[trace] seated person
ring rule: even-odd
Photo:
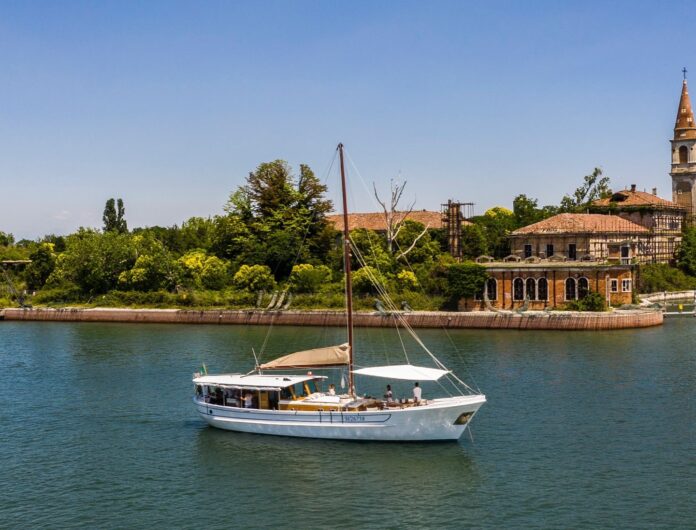
[[[332,396],[336,395],[335,386],[334,384],[330,384],[328,390],[328,394]]]
[[[244,408],[253,408],[253,396],[251,392],[247,392],[244,396]]]
[[[386,392],[384,396],[384,397],[388,404],[389,403],[393,402],[393,393],[391,387],[392,386],[388,384],[386,388]]]

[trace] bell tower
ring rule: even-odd
[[[683,72],[684,76],[681,94],[674,130],[674,137],[671,141],[672,155],[671,170],[673,201],[687,209],[687,214],[693,222],[696,215],[696,125],[688,91],[686,75],[687,71],[684,67]]]

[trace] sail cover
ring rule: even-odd
[[[353,371],[354,374],[385,378],[417,381],[421,380],[432,381],[436,381],[449,372],[445,370],[416,366],[408,364],[402,365],[380,366],[363,368]]]
[[[337,346],[333,346],[308,350],[292,353],[261,365],[260,368],[267,370],[291,368],[314,368],[340,366],[349,364],[349,357],[350,349],[348,343]]]

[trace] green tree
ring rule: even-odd
[[[464,262],[449,266],[447,270],[447,293],[450,297],[450,303],[456,306],[459,300],[463,298],[472,298],[483,289],[485,282],[489,275],[484,266],[471,262]]]
[[[127,223],[125,219],[125,210],[123,202],[120,197],[117,201],[113,198],[109,198],[106,202],[103,214],[103,232],[110,232],[125,233],[128,231],[127,227]]]
[[[483,229],[488,246],[488,252],[498,259],[503,258],[510,254],[510,246],[508,238],[509,234],[518,227],[515,214],[510,210],[499,206],[488,209],[483,215],[472,217],[471,222],[479,226]]]
[[[331,270],[327,267],[323,265],[316,266],[309,264],[300,264],[294,266],[290,275],[289,281],[295,291],[300,293],[315,292],[319,290],[321,286],[331,281]]]
[[[561,201],[559,212],[572,213],[584,213],[593,201],[611,196],[610,181],[609,177],[604,177],[601,168],[594,168],[593,172],[585,177],[582,185],[576,189],[572,195],[565,195]]]
[[[25,276],[28,288],[34,290],[42,288],[51,274],[54,270],[56,265],[56,256],[54,252],[54,245],[51,243],[42,243],[28,256],[32,261],[26,268]]]
[[[394,240],[394,253],[396,260],[412,264],[425,263],[432,263],[442,251],[439,243],[433,239],[431,232],[425,230],[426,226],[421,223],[407,219],[401,225]]]
[[[129,235],[112,231],[101,234],[92,230],[82,228],[76,233],[66,237],[66,250],[57,259],[56,268],[48,281],[66,281],[74,283],[86,294],[96,294],[105,293],[117,286],[119,277],[121,273],[132,268],[137,258],[135,247]]]
[[[13,235],[10,233],[8,233],[0,231],[0,246],[9,246],[13,245],[15,240]]]
[[[696,227],[690,227],[684,230],[684,231],[681,243],[677,252],[677,266],[686,273],[692,276],[696,276]]]
[[[239,289],[245,290],[251,292],[255,292],[261,290],[271,290],[276,287],[276,283],[270,269],[264,265],[256,265],[250,266],[246,265],[242,265],[239,270],[235,273],[233,280],[234,285]]]
[[[462,227],[461,232],[461,237],[462,255],[465,260],[471,260],[483,255],[487,255],[489,251],[485,233],[483,229],[478,224],[470,224]]]

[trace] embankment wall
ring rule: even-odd
[[[0,312],[0,319],[15,321],[117,322],[128,323],[175,323],[198,324],[265,325],[319,326],[346,326],[345,313],[341,311],[286,311],[282,312],[209,310],[205,311],[167,309],[127,309],[93,308],[32,309],[6,308]],[[584,330],[601,330],[648,327],[663,324],[662,312],[651,310],[616,311],[604,313],[553,312],[531,311],[523,313],[483,312],[413,312],[404,315],[408,323],[415,328],[490,329]],[[393,327],[394,317],[374,313],[355,313],[354,324],[358,327]]]

